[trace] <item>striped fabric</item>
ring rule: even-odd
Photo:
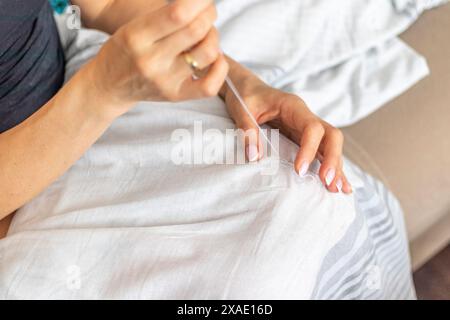
[[[355,171],[364,184],[364,188],[359,188],[355,190],[356,205],[358,213],[352,226],[344,237],[327,256],[322,266],[312,298],[317,299],[353,300],[384,299],[394,300],[401,299],[415,299],[415,292],[412,280],[407,240],[401,209],[397,200],[381,183],[355,167]]]

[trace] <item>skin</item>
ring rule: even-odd
[[[160,0],[79,0],[71,2],[80,6],[85,25],[111,33],[111,37],[96,57],[87,64],[47,103],[27,120],[0,135],[0,150],[9,150],[0,154],[0,219],[9,215],[37,195],[70,168],[104,132],[116,118],[128,111],[139,101],[180,101],[220,95],[226,103],[229,113],[239,128],[246,130],[257,130],[223,82],[229,73],[259,124],[267,123],[278,128],[295,142],[302,146],[295,161],[295,170],[299,172],[303,164],[309,165],[317,156],[322,162],[320,177],[326,186],[325,177],[330,170],[336,170],[335,176],[327,188],[332,192],[338,192],[338,185],[342,183],[342,192],[351,194],[351,187],[342,171],[342,148],[343,140],[341,132],[313,115],[300,98],[269,87],[248,70],[220,52],[218,31],[213,26],[217,14],[212,0],[177,0],[170,4]],[[192,71],[183,58],[183,53],[188,50],[203,70],[201,79],[193,80]],[[258,148],[258,158],[262,155]]]
[[[322,181],[329,191],[334,193],[341,192],[348,194],[352,193],[352,188],[343,171],[343,161],[342,154],[344,138],[342,132],[319,118],[312,113],[301,98],[272,88],[264,83],[248,70],[228,57],[230,68],[230,74],[239,91],[259,125],[266,124],[278,129],[286,136],[301,147],[296,157],[294,164],[296,173],[301,173],[301,168],[304,164],[307,168],[317,157],[322,163],[320,168],[319,175]],[[226,103],[229,113],[236,123],[238,127],[244,130],[258,130],[249,117],[241,107],[234,95],[224,86],[220,93]],[[330,170],[336,172],[328,185],[326,177]],[[261,150],[260,143],[256,142],[258,149]],[[259,158],[263,156],[260,152]]]

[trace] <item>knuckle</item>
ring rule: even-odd
[[[241,117],[240,122],[240,126],[239,126],[244,132],[245,137],[256,138],[257,138],[257,133],[258,133],[257,129],[249,117]]]
[[[318,120],[314,120],[309,123],[308,128],[310,131],[316,134],[324,135],[325,131],[325,129],[322,123]]]
[[[152,71],[153,67],[152,66],[153,64],[149,62],[149,59],[146,59],[141,57],[141,58],[136,59],[135,63],[137,68],[138,72],[145,77],[149,77],[151,76],[153,72]]]
[[[303,99],[297,95],[295,94],[287,93],[286,96],[287,101],[291,102],[295,104],[297,104],[303,107],[307,107],[307,106]]]
[[[230,66],[226,60],[222,55],[221,57],[219,52],[217,59],[216,58],[216,62],[218,62],[220,70],[222,70],[219,72],[221,73],[216,76],[217,82],[223,83],[230,70]]]
[[[188,23],[189,22],[189,18],[185,8],[181,5],[177,4],[173,4],[169,10],[169,16],[171,21],[177,25],[184,25]]]
[[[336,139],[340,141],[343,141],[344,140],[344,136],[342,131],[336,128],[332,128],[331,131],[331,133],[335,138]]]
[[[208,12],[207,14],[208,18],[214,21],[218,18],[218,15],[216,6],[212,4],[208,8]]]
[[[126,48],[131,51],[133,52],[137,51],[139,43],[138,35],[134,32],[130,30],[126,30],[122,35],[123,42]]]
[[[209,64],[217,60],[217,59],[219,55],[219,50],[217,47],[213,46],[210,46],[205,48],[203,53],[206,61]]]
[[[214,26],[210,31],[210,35],[212,39],[212,42],[218,46],[220,45],[219,33],[217,29]]]
[[[223,81],[221,82],[225,81],[225,78],[228,74],[230,70],[230,66],[228,62],[224,59],[223,58],[223,63],[224,73],[221,80]]]
[[[207,29],[207,25],[203,19],[197,19],[197,20],[190,24],[188,28],[188,32],[190,36],[191,37],[195,39],[199,39],[203,37],[204,36]]]
[[[202,93],[205,97],[213,97],[217,95],[219,91],[219,88],[213,84],[209,82],[205,82],[200,88]]]

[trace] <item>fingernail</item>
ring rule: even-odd
[[[304,177],[308,171],[309,167],[309,163],[307,162],[303,162],[299,170],[298,174],[300,177]]]
[[[354,193],[353,192],[353,189],[351,185],[350,184],[347,188],[346,192],[350,194]]]
[[[258,148],[254,145],[250,145],[248,146],[246,151],[248,160],[251,162],[254,162],[258,160],[259,156]]]
[[[341,178],[339,178],[336,183],[336,186],[339,192],[342,192],[343,184],[343,182]]]
[[[333,181],[335,177],[336,172],[334,168],[333,168],[329,170],[326,175],[325,180],[327,186],[330,186]]]

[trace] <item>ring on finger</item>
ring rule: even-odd
[[[199,69],[199,64],[193,57],[189,52],[185,52],[183,55],[183,57],[185,61],[190,67],[191,69],[195,71]]]

